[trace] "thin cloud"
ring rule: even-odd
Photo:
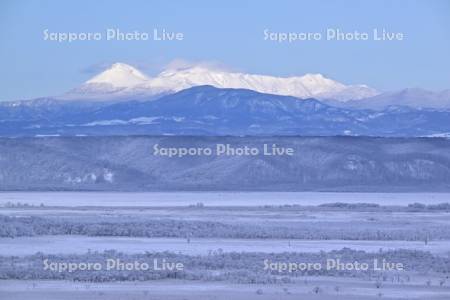
[[[226,65],[221,62],[215,61],[195,61],[179,58],[172,60],[163,67],[164,70],[177,70],[189,68],[194,67],[203,67],[208,69],[222,71],[235,72],[240,71],[235,68]]]
[[[161,62],[144,61],[134,62],[119,61],[101,62],[89,65],[81,69],[81,73],[91,75],[95,75],[104,71],[109,68],[113,64],[119,62],[128,64],[134,67],[147,74],[155,76],[159,72],[167,70],[178,70],[195,67],[201,67],[216,71],[237,72],[242,72],[242,70],[228,66],[219,61],[203,60],[196,61],[179,58],[177,58],[165,63]]]

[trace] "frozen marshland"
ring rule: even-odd
[[[260,299],[450,299],[450,194],[366,193],[187,193],[76,193],[72,192],[20,193],[0,193],[0,299]],[[373,264],[374,260],[402,264],[405,269],[357,270],[327,268],[291,271],[265,268],[267,261],[278,265],[285,263],[305,263],[324,265],[328,259]],[[183,270],[158,269],[142,270],[105,270],[102,263],[110,259],[132,262],[147,263],[152,267],[155,261],[182,264]],[[46,270],[44,260],[56,263],[99,263],[103,268],[96,270]]]
[[[350,193],[342,192],[135,192],[49,192],[0,192],[0,206],[9,203],[20,203],[32,205],[63,206],[71,207],[76,206],[156,206],[160,207],[169,206],[183,206],[200,203],[210,206],[251,206],[274,205],[316,205],[339,202],[348,203],[375,203],[381,205],[406,205],[416,202],[428,204],[436,204],[450,202],[450,193],[368,193],[354,192]]]

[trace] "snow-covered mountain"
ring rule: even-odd
[[[350,109],[331,106],[315,99],[300,100],[296,97],[267,94],[245,89],[221,89],[210,86],[197,86],[161,97],[152,101],[122,101],[115,103],[106,102],[42,100],[29,105],[0,105],[0,136],[16,137],[25,136],[60,135],[66,136],[87,135],[105,136],[110,135],[156,135],[239,136],[246,135],[265,136],[270,135],[287,136],[330,136],[343,135],[404,137],[419,136],[446,136],[450,131],[450,111],[440,111],[393,106],[381,111]]]
[[[116,63],[106,70],[100,74],[94,77],[86,82],[88,84],[110,84],[115,87],[130,87],[135,86],[146,83],[149,79],[148,77],[138,70],[128,65],[120,63]]]
[[[340,101],[356,100],[378,95],[377,91],[365,85],[346,85],[325,77],[320,74],[307,74],[303,76],[287,77],[279,77],[223,71],[199,66],[181,69],[167,69],[155,77],[149,77],[133,67],[122,63],[116,63],[103,72],[89,80],[79,87],[63,96],[67,99],[126,99],[152,96],[171,93],[195,86],[208,85],[220,88],[242,88],[270,94],[292,96],[300,98],[332,99]]]
[[[68,100],[128,100],[130,97],[137,98],[143,97],[148,98],[149,96],[160,95],[172,90],[167,88],[159,89],[153,88],[151,83],[152,79],[135,68],[129,65],[121,63],[115,63],[108,69],[90,79],[80,86],[59,97]]]
[[[65,102],[58,98],[43,98],[25,101],[17,101],[0,103],[0,135],[9,137],[51,135],[202,135],[354,135],[404,137],[419,136],[447,136],[450,131],[450,110],[442,108],[450,107],[450,94],[447,90],[438,94],[424,90],[410,89],[394,93],[385,93],[364,99],[354,100],[376,92],[365,86],[347,86],[318,74],[309,74],[299,77],[284,78],[213,70],[203,67],[196,67],[164,71],[155,77],[150,77],[128,65],[118,63],[64,96]],[[372,111],[368,107],[377,108]]]
[[[414,108],[450,109],[450,90],[447,90],[436,92],[418,88],[408,88],[399,91],[387,92],[365,99],[361,99],[357,101],[346,101],[345,106],[349,107],[371,109],[384,109],[390,106],[406,106]]]

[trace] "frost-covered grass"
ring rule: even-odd
[[[82,254],[45,254],[40,252],[33,255],[21,256],[0,256],[0,279],[53,279],[97,282],[122,280],[133,281],[157,280],[169,278],[192,280],[219,281],[227,281],[241,283],[260,283],[291,282],[291,279],[301,276],[322,276],[355,277],[381,281],[385,282],[399,280],[407,282],[411,280],[411,274],[418,273],[445,279],[450,271],[450,258],[435,255],[422,251],[408,250],[381,251],[373,253],[348,249],[344,249],[337,251],[322,251],[314,253],[294,252],[271,253],[255,252],[250,250],[245,252],[226,252],[219,250],[211,252],[206,255],[187,255],[169,251],[161,252],[147,252],[136,254],[128,254],[112,250],[101,252],[92,251]],[[327,259],[338,259],[344,262],[357,262],[372,265],[374,259],[404,264],[404,271],[381,271],[371,268],[367,270],[331,269],[324,267],[320,269],[300,270],[292,272],[266,269],[264,261],[278,262],[319,263],[325,266]],[[107,259],[119,259],[124,262],[132,262],[147,263],[152,267],[154,259],[180,263],[184,265],[184,270],[155,270],[151,268],[147,270],[134,269],[130,270],[108,270],[104,268],[97,270],[76,270],[72,271],[64,270],[57,271],[44,268],[44,260],[54,263],[97,263],[104,264]]]
[[[339,204],[313,207],[291,206],[231,207],[210,207],[206,206],[153,208],[112,208],[20,207],[0,208],[0,237],[16,237],[50,235],[74,235],[118,237],[177,238],[186,238],[269,239],[337,240],[392,241],[396,240],[415,241],[426,243],[437,240],[450,240],[450,213],[445,209],[436,209],[432,206],[393,207],[361,205],[353,206]]]
[[[113,251],[60,255],[48,255],[41,253],[25,257],[9,256],[0,256],[0,299],[96,299],[182,299],[187,300],[210,299],[213,294],[215,299],[315,299],[319,300],[332,299],[436,299],[445,300],[450,296],[450,289],[448,285],[448,274],[450,270],[450,259],[419,251],[400,250],[372,253],[345,249],[338,251],[311,253],[287,252],[282,253],[236,252],[229,253],[218,251],[205,255],[187,255],[170,252],[126,254]],[[265,270],[263,266],[266,259],[273,261],[323,262],[328,258],[338,258],[345,262],[356,261],[369,263],[375,258],[404,263],[406,271],[365,271],[361,272],[328,270],[289,273]],[[164,259],[183,263],[186,268],[182,271],[94,271],[56,272],[43,269],[43,260],[48,259],[54,262],[102,262],[108,258],[117,258],[126,262],[130,261],[151,262],[155,259]]]
[[[359,194],[341,194],[337,197],[324,192],[322,200],[313,193],[217,193],[210,198],[211,193],[158,193],[140,194],[70,193],[0,194],[0,250],[0,299],[181,299],[210,299],[212,294],[218,299],[387,299],[449,299],[450,249],[450,208],[444,194],[411,194],[406,198],[400,194],[373,194],[366,197]],[[155,257],[185,264],[185,271],[166,271],[124,272],[116,271],[80,272],[75,273],[43,271],[43,260],[46,258],[59,262],[100,261],[110,257],[127,260],[152,261]],[[285,262],[322,262],[327,258],[339,258],[345,261],[369,262],[376,258],[404,264],[407,271],[371,271],[365,272],[328,270],[288,273],[263,270],[264,259]],[[408,199],[403,202],[390,203],[396,199]],[[407,205],[416,202],[425,203]]]

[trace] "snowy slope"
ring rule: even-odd
[[[131,87],[139,85],[144,83],[150,79],[138,70],[128,65],[121,63],[117,63],[112,65],[109,69],[94,77],[86,82],[88,84],[110,84],[115,87]]]
[[[345,102],[348,107],[359,108],[384,109],[389,106],[395,105],[400,106],[406,106],[416,108],[423,108],[446,109],[450,109],[450,90],[447,90],[436,92],[418,88],[408,88],[399,91],[387,92],[362,100]]]

